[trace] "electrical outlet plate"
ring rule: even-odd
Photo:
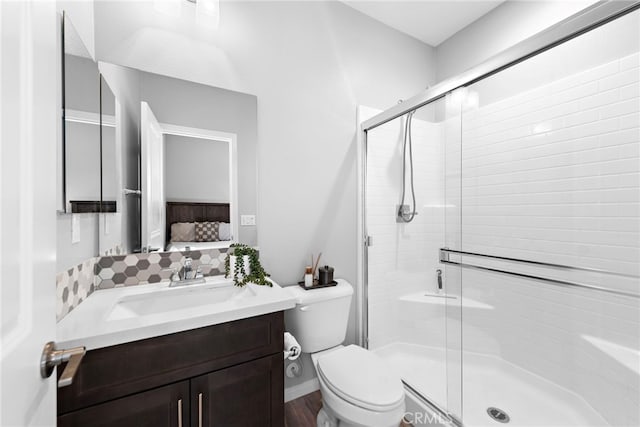
[[[241,215],[241,226],[255,226],[256,224],[256,216],[254,215]]]

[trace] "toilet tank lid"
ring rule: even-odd
[[[353,289],[350,283],[343,279],[337,279],[338,284],[335,286],[309,290],[306,290],[299,286],[289,286],[284,288],[296,299],[296,304],[307,304],[350,296],[353,294]]]

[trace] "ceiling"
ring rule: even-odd
[[[342,2],[355,9],[397,30],[435,47],[465,27],[505,1],[505,0],[456,1],[410,0],[342,0]]]

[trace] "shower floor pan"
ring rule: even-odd
[[[463,422],[466,427],[495,426],[545,426],[572,427],[605,426],[609,425],[586,401],[576,394],[524,369],[496,357],[472,353],[464,353],[463,386]],[[444,349],[405,343],[394,343],[372,350],[389,362],[404,382],[442,408],[446,408],[447,392],[445,354]],[[506,425],[492,419],[487,412],[490,407],[498,408],[508,414],[510,420]]]

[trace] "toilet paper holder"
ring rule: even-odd
[[[284,344],[283,353],[284,359],[293,360],[297,359],[302,353],[300,344],[298,342],[292,334],[288,332],[284,332]]]

